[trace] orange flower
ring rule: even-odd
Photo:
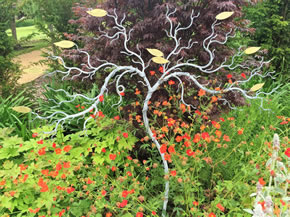
[[[261,185],[263,186],[267,183],[262,179],[264,178],[261,178],[258,180]]]
[[[155,73],[155,71],[150,71],[150,75],[153,76]]]
[[[164,125],[161,129],[162,132],[168,133],[168,128],[165,126]]]
[[[238,129],[238,134],[241,135],[243,134],[244,128],[243,128],[239,130]]]
[[[181,142],[183,138],[181,136],[177,136],[175,139],[176,142]]]
[[[139,95],[141,93],[138,89],[137,87],[135,93],[137,95]]]
[[[206,92],[202,89],[200,89],[198,93],[198,96],[204,96]]]
[[[174,85],[176,83],[172,80],[171,80],[167,83],[170,85]]]
[[[225,135],[223,137],[224,141],[230,142],[230,140],[229,136]]]
[[[55,151],[56,154],[61,154],[61,150],[62,151],[60,148],[56,148]]]
[[[217,216],[213,213],[210,213],[208,217],[215,217]]]
[[[160,150],[161,154],[165,153],[167,149],[167,146],[165,144],[162,144],[161,148],[160,146]]]
[[[120,95],[123,96],[126,94],[124,92],[120,92]]]
[[[218,98],[216,96],[212,96],[212,100],[211,101],[212,103],[217,102]]]
[[[173,176],[176,176],[177,174],[176,170],[173,170],[169,173]]]
[[[116,158],[116,154],[110,154],[109,157],[111,160],[115,160]]]
[[[216,130],[215,133],[219,139],[222,135],[222,132],[218,130]]]
[[[138,212],[136,215],[136,217],[143,217],[143,213],[142,212]]]
[[[102,94],[99,98],[99,101],[102,102],[104,101],[104,96]]]
[[[219,203],[215,206],[219,209],[223,212],[224,212],[225,208]]]
[[[193,201],[193,205],[196,206],[198,206],[199,205],[198,201]]]
[[[66,152],[69,152],[71,150],[72,146],[68,145],[66,146],[65,146],[63,150]]]
[[[198,143],[200,140],[200,134],[195,134],[195,136],[193,140],[194,143]]]
[[[169,146],[168,151],[170,153],[175,153],[175,151],[174,146]]]

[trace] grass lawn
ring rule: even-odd
[[[23,37],[24,38],[33,33],[38,33],[38,34],[34,36],[31,40],[39,40],[44,39],[47,37],[44,34],[39,32],[35,26],[30,26],[26,27],[18,27],[17,30],[17,36],[20,41]],[[11,31],[10,29],[6,31],[9,36],[13,35],[11,33]]]

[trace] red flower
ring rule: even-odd
[[[56,166],[56,170],[61,170],[62,166],[61,163],[58,163]]]
[[[39,140],[38,142],[37,140],[37,144],[43,144],[43,140]]]
[[[93,182],[89,177],[87,180],[87,184],[92,184]]]
[[[285,155],[289,158],[290,158],[290,148],[287,148],[285,151]]]
[[[223,137],[224,141],[230,142],[230,140],[229,136],[225,135]]]
[[[164,154],[166,152],[167,148],[165,144],[163,144],[160,148],[161,155],[162,154]]]
[[[125,198],[128,196],[129,192],[126,190],[125,189],[122,193],[122,197]]]
[[[174,85],[176,83],[172,80],[171,80],[167,83],[170,85]]]
[[[267,183],[262,179],[264,178],[260,178],[259,181],[259,183],[263,186]]]
[[[177,136],[175,140],[177,142],[181,142],[183,138],[184,137],[178,136]]]
[[[119,207],[121,207],[121,208],[126,206],[128,202],[127,200],[123,200],[120,204]]]
[[[155,71],[150,71],[150,75],[153,76],[155,73]]]
[[[152,215],[156,215],[156,212],[154,211],[152,211]]]
[[[223,123],[225,121],[224,118],[220,118],[220,119]]]
[[[104,96],[102,94],[99,98],[99,101],[102,102],[104,101]]]
[[[243,134],[244,128],[243,128],[239,130],[238,129],[238,134],[241,135]]]
[[[56,148],[56,143],[53,143],[52,146],[54,148]]]
[[[116,167],[115,166],[111,166],[113,167],[111,168],[113,172],[116,171]]]
[[[132,174],[129,170],[127,173],[128,176],[132,176]]]
[[[219,209],[223,212],[224,212],[225,208],[219,203],[215,206]]]
[[[123,137],[126,138],[128,138],[128,133],[123,133]]]
[[[161,66],[160,65],[159,70],[162,74],[164,72],[164,68]]]
[[[68,194],[72,193],[75,189],[76,188],[70,187],[66,189],[66,190]]]
[[[142,212],[138,212],[136,215],[136,217],[143,217],[143,213]]]
[[[205,141],[205,139],[210,137],[208,132],[204,132],[202,133],[202,137]]]
[[[168,149],[168,152],[171,153],[175,153],[175,151],[174,146],[170,146]]]
[[[186,152],[188,156],[192,156],[196,153],[194,152],[190,149],[189,148]]]
[[[66,152],[69,152],[71,150],[72,146],[68,145],[66,146],[65,146],[63,150]]]
[[[228,79],[231,79],[232,77],[231,73],[230,75],[229,73],[227,76]]]
[[[118,115],[113,118],[116,120],[120,120],[120,117]]]
[[[106,149],[104,148],[102,148],[101,152],[105,153],[106,151]]]
[[[38,153],[40,156],[45,154],[46,153],[45,150],[46,147],[41,148],[38,152]]]
[[[201,115],[201,112],[198,110],[196,110],[195,113],[199,115]]]
[[[58,148],[56,149],[55,150],[56,155],[57,154],[61,154],[62,149]]]
[[[111,160],[115,160],[116,158],[116,154],[110,154],[109,157]]]
[[[198,96],[204,96],[206,92],[202,89],[200,89],[198,93]]]
[[[120,95],[123,96],[126,94],[124,92],[120,92]]]
[[[107,192],[104,190],[102,190],[101,193],[104,197],[105,196]]]
[[[245,80],[246,78],[246,77],[245,73],[241,73],[241,75]]]
[[[27,169],[28,165],[20,164],[19,166],[21,171],[23,171]]]
[[[70,162],[64,162],[63,165],[64,168],[70,168]]]
[[[217,216],[213,213],[210,213],[208,217],[215,217]]]
[[[40,187],[42,187],[40,191],[41,192],[45,192],[49,190],[47,185],[45,184],[44,184]]]
[[[176,170],[173,170],[169,173],[173,176],[176,176],[177,174]]]
[[[33,133],[32,136],[34,138],[38,136],[38,134],[37,133]]]
[[[194,143],[198,143],[200,140],[200,134],[195,134],[195,136],[193,140]]]
[[[47,169],[43,170],[40,172],[44,175],[48,176],[49,174],[49,170]]]
[[[193,201],[193,205],[196,206],[198,206],[199,205],[198,201]]]

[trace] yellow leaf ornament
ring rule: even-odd
[[[255,85],[249,90],[252,92],[254,92],[261,89],[264,85],[266,83],[260,83]]]
[[[244,52],[244,53],[249,55],[250,54],[256,53],[259,49],[260,50],[261,47],[251,47],[247,48]]]
[[[154,57],[153,56],[152,61],[158,64],[165,64],[169,62],[168,60],[162,57],[156,56],[158,57]]]
[[[107,11],[106,11],[102,9],[93,9],[95,10],[88,11],[86,12],[92,16],[97,17],[103,17],[107,15]]]
[[[216,16],[217,21],[218,20],[224,20],[230,17],[235,13],[233,12],[223,12],[219,14]]]
[[[159,51],[161,50],[155,49],[151,49],[147,48],[147,51],[152,55],[156,57],[163,57],[164,56],[163,52]]]
[[[76,45],[75,44],[75,43],[71,41],[67,40],[65,40],[58,42],[54,43],[55,46],[62,48],[71,48]]]
[[[12,107],[13,110],[20,113],[27,113],[31,112],[31,109],[29,107],[23,106],[15,106],[17,107]]]

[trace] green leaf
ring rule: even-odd
[[[12,161],[6,160],[3,165],[3,168],[7,170],[12,168],[13,166],[14,165]]]

